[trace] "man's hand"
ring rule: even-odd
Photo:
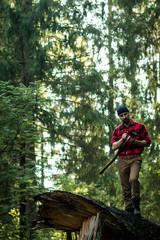
[[[119,149],[126,139],[128,135],[128,133],[124,133],[123,132],[122,137],[119,141],[113,143],[112,145],[112,149],[115,150]]]
[[[136,140],[136,139],[131,137],[130,135],[127,140],[128,142],[134,144]]]
[[[129,133],[123,133],[122,135],[122,139],[125,140],[127,138],[128,134]]]

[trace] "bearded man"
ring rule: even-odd
[[[127,140],[128,143],[125,149],[120,153],[118,163],[119,173],[123,194],[125,206],[126,211],[132,213],[137,216],[140,216],[140,197],[139,174],[142,162],[142,158],[141,155],[144,150],[144,147],[149,147],[151,141],[145,126],[141,123],[133,121],[130,117],[129,109],[124,105],[120,105],[117,109],[117,113],[122,122],[121,124],[114,129],[111,143],[112,145],[112,149],[115,150],[119,149]],[[136,137],[134,138],[128,133],[130,132],[134,133]]]

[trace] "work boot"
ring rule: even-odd
[[[133,214],[136,216],[140,217],[141,216],[140,209],[140,199],[138,198],[134,198],[133,200],[132,198],[133,210]]]

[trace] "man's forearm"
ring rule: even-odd
[[[134,138],[129,137],[131,138],[128,139],[128,143],[129,142],[136,145],[143,147],[149,147],[149,145],[146,140],[138,140]],[[125,141],[122,137],[119,141],[113,143],[112,146],[112,150],[116,150],[119,149],[124,142]]]
[[[140,140],[134,139],[134,141],[132,143],[139,146],[144,147],[149,147],[149,145],[146,140]]]
[[[119,149],[124,142],[125,141],[122,137],[119,141],[113,143],[112,146],[112,150],[116,150]]]

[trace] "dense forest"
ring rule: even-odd
[[[50,190],[63,190],[90,197],[104,202],[106,205],[124,209],[122,194],[116,161],[109,167],[103,175],[99,175],[99,170],[110,160],[113,155],[110,145],[113,130],[119,123],[116,112],[117,106],[122,103],[129,107],[132,119],[144,123],[152,140],[152,145],[143,152],[143,162],[140,176],[141,190],[141,209],[142,215],[150,220],[160,223],[160,210],[159,206],[160,198],[160,157],[159,153],[160,145],[160,100],[159,96],[160,88],[160,2],[156,0],[32,0],[0,0],[0,7],[0,194],[0,239],[25,240],[65,239],[65,233],[47,229],[33,231],[32,224],[37,206],[33,200],[34,195]],[[52,183],[52,187],[48,190],[46,182]]]

